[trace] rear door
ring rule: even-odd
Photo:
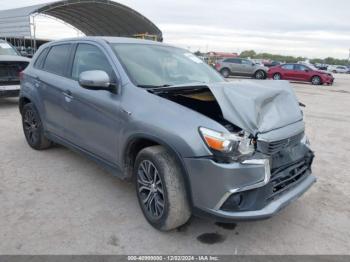
[[[294,65],[292,64],[284,64],[286,65],[282,65],[281,67],[283,71],[281,72],[282,74],[282,78],[286,80],[295,80],[294,67]]]
[[[310,79],[309,75],[310,69],[307,67],[301,64],[295,64],[294,67],[294,72],[295,80],[302,81],[310,81]]]
[[[49,49],[45,59],[39,70],[35,70],[33,75],[35,87],[41,90],[40,91],[43,108],[43,116],[47,131],[51,132],[60,137],[64,137],[64,131],[66,123],[65,121],[66,113],[65,106],[66,106],[64,93],[67,87],[70,83],[67,77],[67,68],[71,50],[72,50],[72,44],[68,43],[64,44],[58,44],[53,46]]]
[[[252,76],[254,73],[254,69],[255,69],[253,65],[253,62],[247,59],[242,59],[241,62],[242,60],[241,70],[242,74],[246,76]]]
[[[231,73],[235,75],[239,75],[243,74],[241,72],[241,59],[237,58],[229,58],[231,59],[227,59],[224,61],[228,61]]]

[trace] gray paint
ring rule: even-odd
[[[227,164],[219,164],[207,158],[213,155],[199,135],[198,128],[202,126],[219,131],[228,132],[221,124],[199,113],[166,99],[153,94],[144,89],[136,87],[130,80],[107,42],[138,43],[161,45],[161,43],[123,38],[91,38],[75,39],[53,42],[42,46],[25,71],[21,92],[21,98],[26,97],[34,103],[40,113],[44,128],[50,138],[85,154],[113,170],[115,174],[125,178],[128,174],[123,172],[125,152],[129,142],[135,138],[146,138],[154,140],[170,149],[180,158],[190,193],[194,207],[212,212],[222,198],[233,189],[245,187],[263,180],[265,175],[265,165],[243,165],[238,162]],[[261,136],[273,141],[290,136],[292,132],[305,130],[294,94],[285,82],[266,82],[268,87],[264,87],[263,81],[258,85],[243,81],[236,83],[220,83],[208,85],[216,97],[228,120],[254,134],[265,133]],[[42,50],[55,44],[70,43],[74,44],[83,42],[95,45],[102,50],[115,70],[118,87],[114,92],[103,90],[93,91],[80,87],[77,81],[64,76],[58,76],[33,67],[33,63]],[[286,151],[282,154],[289,162],[301,157],[309,149],[300,142],[293,154]],[[266,159],[271,161],[271,156],[256,153],[249,159]],[[298,187],[298,194],[305,191],[309,186]],[[297,195],[293,194],[282,203],[286,203]],[[288,114],[282,113],[284,107],[288,110]],[[254,218],[254,211],[248,217]],[[271,209],[272,214],[277,210]],[[256,212],[256,217],[261,216]]]
[[[240,58],[231,58],[227,59],[224,59],[217,62],[220,66],[220,71],[223,69],[227,69],[230,71],[230,75],[244,76],[248,76],[253,77],[258,70],[260,70],[264,72],[266,77],[268,69],[268,68],[262,65],[253,63],[251,60]],[[245,61],[245,63],[237,63],[229,62],[226,60],[232,60]]]
[[[261,133],[266,133],[270,131],[284,127],[297,122],[302,121],[302,114],[298,104],[297,99],[290,85],[287,81],[281,81],[277,82],[270,80],[257,82],[246,80],[247,81],[229,82],[216,84],[208,86],[216,98],[222,110],[225,119],[230,121],[254,135]]]

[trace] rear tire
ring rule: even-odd
[[[261,80],[266,78],[266,74],[263,70],[259,70],[255,72],[254,77],[256,79],[257,79]]]
[[[221,75],[225,78],[228,78],[230,76],[230,72],[229,69],[225,68],[221,70],[220,71]]]
[[[39,115],[35,107],[32,103],[28,103],[23,106],[22,113],[22,123],[23,129],[27,143],[29,144],[29,146],[36,150],[41,150],[49,148],[52,144],[52,142],[45,137],[42,123]]]
[[[281,80],[282,78],[281,74],[280,73],[276,73],[273,75],[273,79],[276,80]]]
[[[322,85],[322,81],[320,77],[318,76],[313,76],[311,79],[311,83],[314,85]]]
[[[191,215],[190,209],[186,192],[183,178],[180,167],[174,157],[162,146],[151,146],[140,151],[136,158],[134,169],[134,174],[136,187],[136,191],[139,203],[146,220],[154,227],[159,230],[168,231],[176,228],[186,223]]]

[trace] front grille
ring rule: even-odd
[[[262,187],[257,188],[232,194],[223,204],[220,209],[226,211],[232,212],[233,211],[246,211],[259,210],[265,207],[267,204],[276,199],[289,190],[297,186],[305,178],[310,174],[314,155],[311,151],[310,151],[305,154],[303,158],[272,169],[271,172],[271,177],[269,183]]]
[[[298,144],[303,137],[305,132],[301,132],[301,133],[289,138],[277,141],[269,142],[264,141],[260,140],[257,141],[257,150],[265,154],[272,155],[280,151],[285,148],[290,147],[291,147]]]
[[[303,179],[307,174],[312,162],[313,156],[309,156],[281,170],[281,168],[277,168],[277,169],[272,171],[270,183],[272,187],[272,193],[267,200],[271,200],[285,191],[292,187],[297,183]]]

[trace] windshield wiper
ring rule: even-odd
[[[137,85],[137,87],[146,88],[154,89],[159,88],[169,87],[173,85],[168,84],[164,84],[162,85]]]

